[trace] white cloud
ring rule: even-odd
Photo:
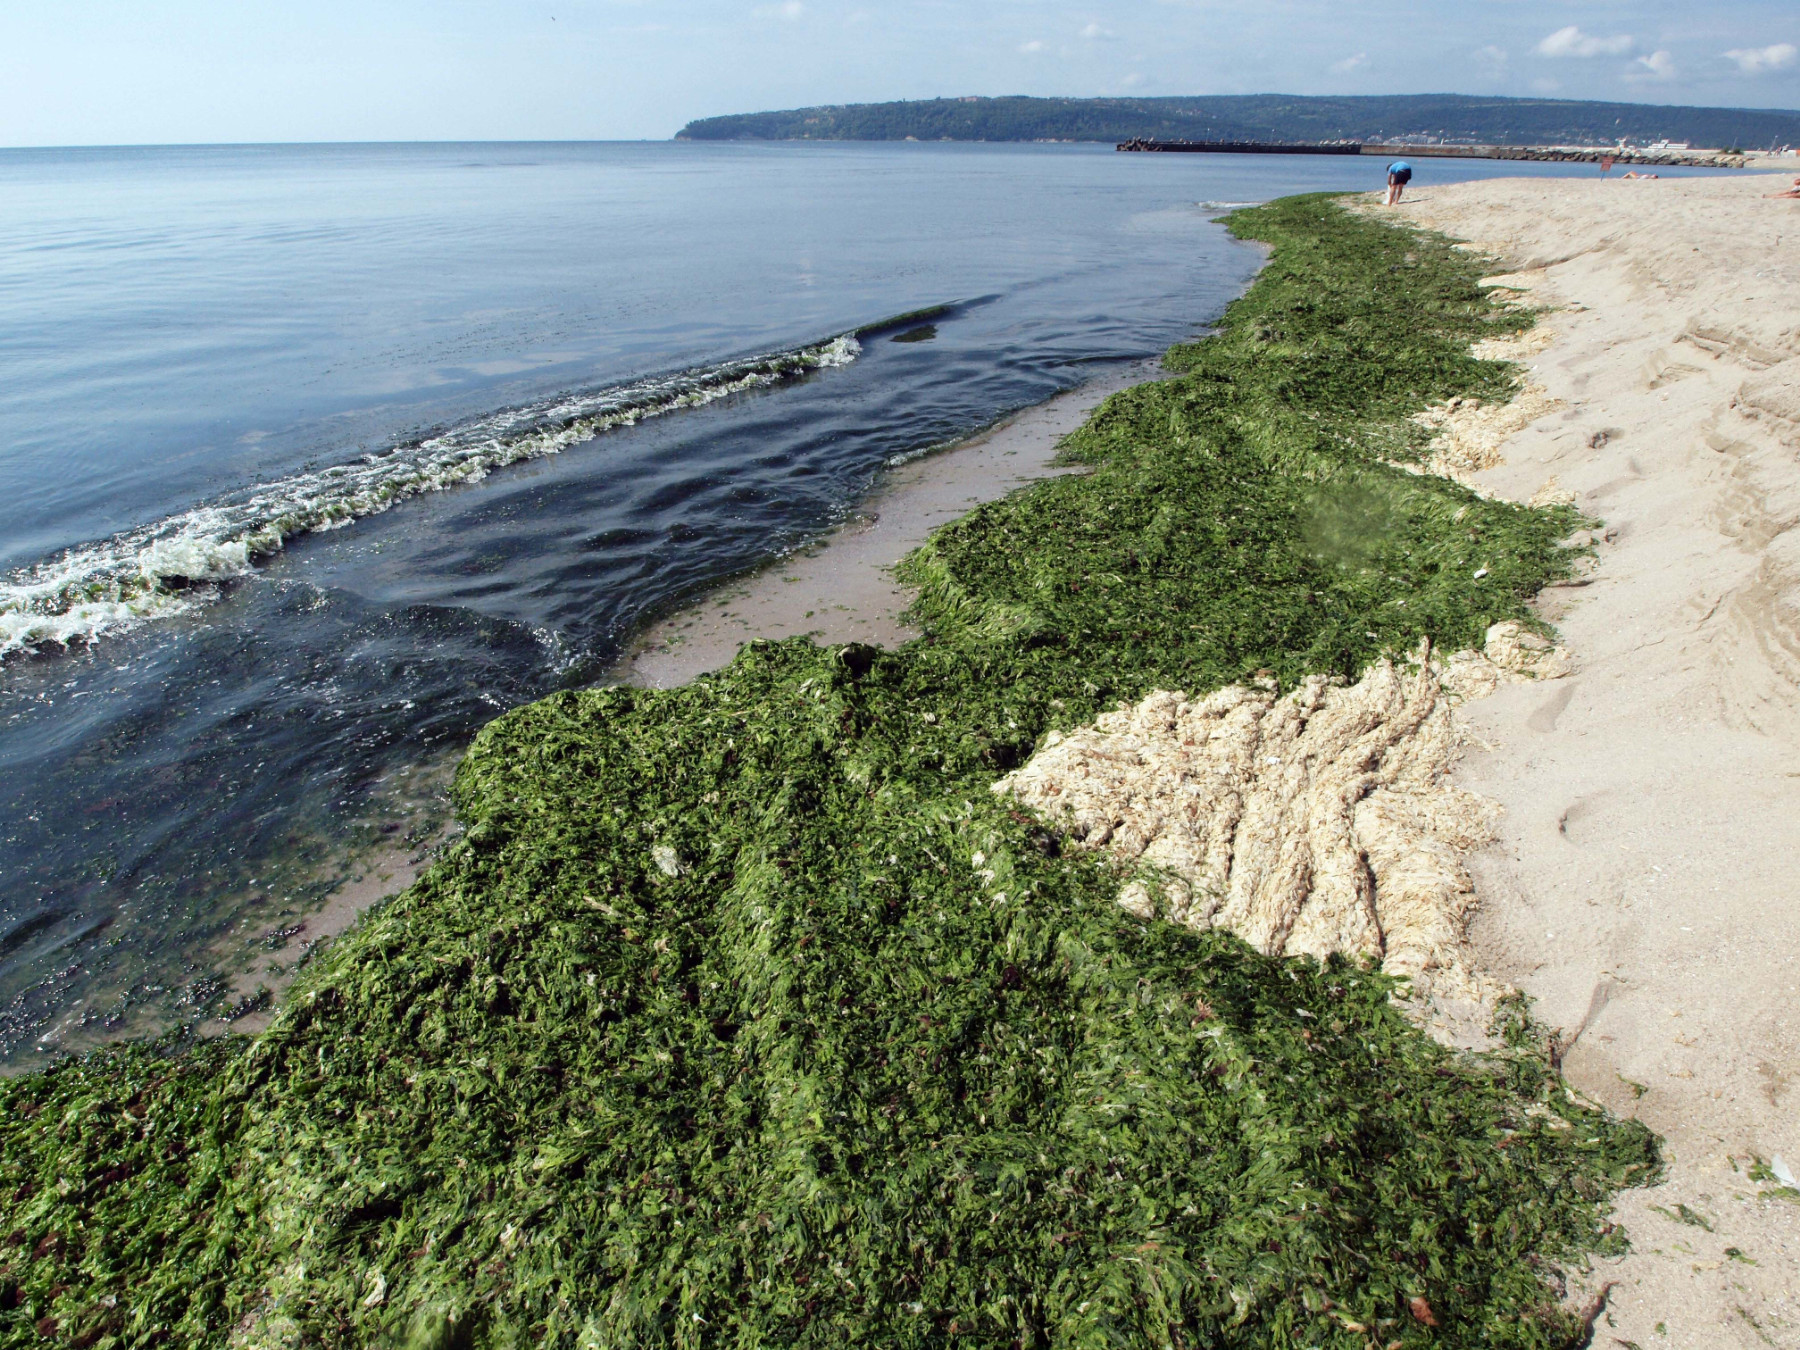
[[[1340,74],[1349,73],[1365,66],[1369,63],[1369,58],[1366,52],[1360,52],[1334,63],[1331,67],[1332,71]]]
[[[1019,48],[1020,52],[1028,54],[1034,54],[1044,50],[1045,44],[1040,40],[1033,39],[1022,43]]]
[[[1509,58],[1506,49],[1493,45],[1481,47],[1475,54],[1476,62],[1494,72],[1507,68]]]
[[[1113,32],[1105,28],[1097,22],[1090,22],[1081,31],[1080,37],[1087,40],[1109,40],[1115,37]]]
[[[1537,49],[1540,54],[1555,57],[1591,57],[1605,55],[1622,55],[1630,51],[1634,44],[1633,39],[1625,35],[1602,37],[1586,34],[1577,25],[1570,25],[1551,34],[1541,41]]]
[[[779,18],[790,22],[799,20],[805,13],[805,7],[802,0],[784,0],[783,3],[762,6],[755,11],[758,16],[766,18]]]
[[[1637,58],[1633,63],[1629,75],[1640,79],[1649,78],[1664,80],[1673,78],[1677,72],[1671,53],[1666,50],[1659,50],[1649,55]]]
[[[1724,53],[1726,57],[1736,63],[1745,74],[1756,74],[1789,68],[1795,64],[1800,52],[1793,43],[1780,43],[1758,48],[1733,49]]]

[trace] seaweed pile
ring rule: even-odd
[[[271,1029],[252,1040],[119,1048],[0,1085],[0,1343],[106,1346],[1560,1346],[1581,1333],[1557,1299],[1555,1263],[1621,1242],[1602,1214],[1609,1194],[1656,1172],[1655,1140],[1569,1095],[1516,1010],[1505,1049],[1480,1058],[1446,1051],[1395,1010],[1391,978],[1344,961],[1273,961],[1232,937],[1136,916],[1117,906],[1118,873],[988,787],[1045,739],[1154,689],[1355,675],[1386,652],[1469,645],[1569,567],[1570,512],[1513,507],[1384,462],[1424,448],[1412,414],[1455,396],[1506,398],[1516,373],[1470,355],[1470,344],[1531,322],[1488,304],[1469,256],[1309,196],[1237,213],[1232,229],[1273,245],[1271,263],[1211,339],[1170,352],[1179,378],[1114,395],[1068,447],[1093,472],[1044,482],[951,525],[908,562],[926,637],[898,652],[757,642],[726,669],[681,690],[569,690],[498,719],[472,746],[455,785],[466,833],[420,881],[312,962]]]

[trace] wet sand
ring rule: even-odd
[[[1111,392],[1161,376],[1160,362],[1153,360],[1110,369],[1081,386],[1019,412],[970,439],[895,468],[847,524],[814,546],[726,584],[644,630],[607,681],[668,689],[727,664],[748,639],[806,636],[822,644],[858,641],[890,648],[918,635],[901,620],[913,594],[893,578],[892,567],[938,527],[1033,480],[1076,470],[1053,464],[1060,443]]]
[[[354,872],[316,907],[304,913],[277,917],[272,924],[247,920],[217,945],[220,969],[232,973],[225,996],[232,1004],[253,1009],[228,1020],[215,1019],[199,1024],[202,1037],[228,1033],[253,1034],[267,1028],[306,960],[348,930],[371,908],[407,890],[429,866],[449,832],[446,827],[424,841],[379,848],[358,860]]]

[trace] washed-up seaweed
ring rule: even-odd
[[[1603,1212],[1611,1192],[1655,1174],[1655,1140],[1571,1095],[1516,1012],[1503,1050],[1478,1057],[1441,1048],[1400,1014],[1389,977],[1348,963],[1268,960],[1231,936],[1136,917],[1117,906],[1118,874],[988,787],[1055,731],[1152,690],[1343,674],[1419,642],[1466,646],[1568,568],[1572,513],[1497,503],[1386,463],[1420,448],[1408,416],[1450,396],[1506,397],[1516,372],[1469,356],[1469,343],[1530,322],[1481,295],[1478,259],[1309,197],[1237,213],[1231,227],[1273,246],[1270,264],[1212,337],[1169,354],[1177,378],[1115,394],[1067,446],[1092,472],[1042,483],[948,526],[906,564],[925,637],[897,652],[752,642],[728,668],[678,691],[570,690],[500,718],[479,736],[455,782],[464,835],[422,879],[310,964],[271,1029],[250,1040],[118,1048],[0,1084],[0,1345],[433,1346],[1555,1347],[1575,1344],[1582,1328],[1558,1303],[1557,1264],[1621,1245]]]

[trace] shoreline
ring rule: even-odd
[[[1426,189],[1406,201],[1405,217],[1508,259],[1504,282],[1542,309],[1553,338],[1529,361],[1542,413],[1465,476],[1481,493],[1521,501],[1551,490],[1596,520],[1594,569],[1572,586],[1547,589],[1536,606],[1572,650],[1575,672],[1549,686],[1512,686],[1462,710],[1471,738],[1458,783],[1504,807],[1498,843],[1468,860],[1483,901],[1471,935],[1485,964],[1527,993],[1557,1033],[1570,1084],[1620,1114],[1641,1118],[1667,1140],[1668,1181],[1620,1197],[1618,1216],[1634,1242],[1631,1256],[1601,1261],[1590,1285],[1614,1280],[1607,1329],[1622,1343],[1755,1347],[1800,1345],[1800,1202],[1788,1178],[1800,1161],[1794,1086],[1800,1079],[1800,910],[1791,881],[1800,838],[1800,474],[1800,267],[1800,203],[1763,197],[1788,186],[1788,175],[1728,183],[1580,184],[1516,181]]]
[[[893,568],[937,527],[1037,480],[1086,469],[1056,462],[1062,443],[1112,393],[1163,376],[1160,356],[1117,365],[1072,388],[1010,414],[975,434],[913,457],[887,471],[847,521],[823,537],[748,574],[723,581],[639,630],[624,654],[600,680],[658,689],[675,687],[727,664],[745,641],[806,637],[819,644],[858,642],[891,648],[920,635],[901,619],[915,592],[893,576]]]
[[[224,893],[215,903],[220,926],[181,948],[185,985],[148,987],[135,973],[71,1003],[0,1061],[0,1079],[41,1072],[62,1058],[104,1052],[111,1048],[188,1034],[201,1039],[256,1033],[268,1025],[303,966],[377,905],[411,886],[457,832],[447,788],[464,749],[386,773],[363,804],[359,820],[336,836],[316,835],[323,848],[295,847],[278,880]]]
[[[218,954],[216,969],[226,977],[224,995],[234,1010],[228,1021],[218,1016],[197,1026],[194,1033],[202,1038],[230,1035],[254,1035],[266,1029],[280,1012],[286,995],[307,964],[377,906],[405,892],[426,872],[443,846],[453,837],[453,825],[448,819],[421,841],[397,847],[377,844],[346,857],[345,877],[312,908],[292,915],[293,923],[277,923],[276,928],[246,938],[239,928],[265,928],[267,921],[240,924],[216,941],[212,950]]]
[[[885,472],[847,522],[789,555],[710,587],[672,612],[641,627],[628,647],[597,682],[668,688],[729,663],[744,640],[805,635],[821,643],[860,641],[891,647],[918,635],[899,621],[914,592],[894,580],[891,567],[938,525],[1040,478],[1084,470],[1054,464],[1062,440],[1110,393],[1159,375],[1161,357],[1115,363],[1083,383],[1008,414],[981,431],[912,457]],[[396,846],[381,838],[347,842],[307,868],[337,876],[330,889],[295,909],[269,908],[273,895],[237,897],[227,907],[240,916],[196,953],[198,971],[218,987],[205,1009],[187,1014],[151,1003],[96,1036],[86,1028],[91,1009],[78,1004],[41,1030],[31,1047],[0,1068],[0,1078],[39,1071],[29,1055],[79,1054],[187,1030],[202,1039],[256,1034],[270,1025],[303,965],[376,906],[411,887],[456,829],[446,798],[449,781],[468,746],[407,769],[408,793],[436,801],[429,835]],[[835,591],[832,602],[803,600],[823,585]]]
[[[892,576],[893,566],[939,525],[1041,478],[1086,470],[1054,463],[1063,441],[1110,393],[1159,376],[1160,357],[1120,364],[1081,384],[1009,414],[980,432],[908,459],[885,474],[847,522],[821,538],[750,573],[727,579],[640,630],[625,653],[597,683],[659,688],[678,686],[729,663],[744,641],[803,636],[823,645],[863,642],[890,648],[919,635],[899,619],[915,594]],[[411,887],[456,829],[449,810],[429,838],[396,848],[375,843],[341,856],[344,881],[278,931],[245,939],[237,929],[267,926],[247,919],[214,943],[228,1001],[252,1009],[225,1021],[216,1018],[196,1024],[197,1036],[254,1035],[270,1026],[305,964],[377,906]],[[421,770],[440,785],[433,794],[441,798],[467,747]],[[298,953],[274,971],[257,947],[283,953],[292,941]],[[809,595],[826,584],[836,592],[832,601],[810,600],[820,613],[803,612]]]

